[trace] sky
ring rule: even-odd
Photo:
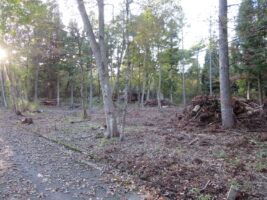
[[[216,33],[218,29],[218,4],[219,0],[180,0],[185,16],[187,25],[184,30],[184,47],[189,48],[197,43],[202,40],[208,43],[209,31],[209,19],[211,18],[214,25],[211,30]],[[78,11],[76,0],[58,0],[63,19],[63,22],[66,26],[71,19],[75,19],[82,27],[82,22],[80,17]],[[228,25],[229,41],[234,36],[233,23],[238,11],[238,6],[242,0],[228,0],[228,5],[230,5],[228,11],[228,17],[229,21]],[[105,17],[107,21],[111,21],[112,17],[113,6],[107,5],[105,7],[106,17]],[[120,10],[118,5],[123,1],[119,0],[105,0],[105,3],[114,5],[115,16],[116,14],[116,10]],[[200,56],[200,64],[203,64],[204,60],[204,51]],[[133,12],[138,12],[135,7]],[[97,2],[91,0],[89,2]]]

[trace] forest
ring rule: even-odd
[[[217,0],[218,8],[215,15],[206,20],[208,38],[201,38],[189,47],[185,43],[189,36],[185,31],[191,27],[187,20],[187,15],[180,0],[42,0],[1,0],[0,7],[0,149],[0,199],[79,199],[180,200],[253,199],[264,200],[267,196],[267,20],[267,0]],[[235,7],[234,17],[229,17],[229,11]],[[68,10],[62,10],[62,3],[68,5]],[[64,16],[70,15],[69,22]],[[211,12],[207,4],[207,12]]]

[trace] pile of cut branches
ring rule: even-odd
[[[184,127],[189,125],[198,126],[203,126],[221,123],[221,116],[220,99],[217,97],[200,96],[196,96],[196,97],[192,99],[188,106],[183,110],[183,115],[179,116],[180,121],[179,126]],[[266,122],[267,117],[266,113],[266,109],[264,109],[264,105],[259,105],[253,100],[240,99],[236,98],[231,98],[233,109],[235,119],[238,124],[242,124],[249,128],[253,128]]]

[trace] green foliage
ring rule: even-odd
[[[266,11],[266,0],[253,1],[255,0],[243,0],[240,5],[238,14],[236,30],[237,34],[237,38],[232,45],[231,50],[231,58],[234,68],[234,72],[239,73],[246,74],[245,80],[246,80],[248,84],[257,85],[253,84],[259,78],[267,72],[266,49],[267,44],[266,37],[267,33],[265,28],[267,24]],[[237,83],[240,88],[244,88],[244,84],[241,81]],[[260,93],[262,89],[258,87],[258,92]],[[241,94],[245,92],[240,89]]]
[[[211,64],[212,83],[212,87],[215,94],[218,93],[219,88],[219,84],[218,79],[219,81],[219,55],[218,42],[216,37],[215,37],[211,39],[209,47],[206,51],[205,57],[205,61],[201,76],[202,88],[203,93],[207,95],[208,93],[209,95],[209,88],[210,76],[209,78],[210,70],[210,66]]]
[[[115,142],[119,139],[116,138],[112,138],[108,139],[102,139],[99,144],[98,147],[101,148],[107,145],[108,143]]]
[[[218,158],[225,158],[226,157],[226,153],[224,152],[214,152],[213,155]]]
[[[228,182],[229,188],[232,184],[233,185],[240,189],[242,186],[236,179],[229,179]]]

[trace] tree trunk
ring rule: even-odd
[[[34,100],[35,102],[38,101],[38,89],[39,75],[39,64],[36,64],[35,78],[34,85]]]
[[[122,117],[120,131],[120,139],[121,141],[124,140],[125,136],[125,130],[126,116],[128,104],[128,97],[129,83],[130,69],[131,63],[130,65],[130,60],[128,60],[128,65],[125,76],[125,80],[124,97],[124,103],[122,111]]]
[[[263,105],[263,99],[262,84],[262,80],[261,75],[259,72],[257,80],[258,84],[258,92],[259,104],[262,105]]]
[[[183,106],[186,106],[186,89],[185,80],[186,82],[185,77],[185,72],[184,63],[182,63],[182,82],[183,96]]]
[[[129,0],[126,0],[126,27],[126,37],[127,55],[127,67],[125,75],[125,80],[124,97],[124,104],[122,112],[122,117],[120,135],[120,139],[121,141],[124,140],[125,136],[125,130],[126,117],[128,102],[128,97],[129,83],[131,70],[130,53],[130,48],[129,33],[128,29],[129,19],[129,7],[130,5]]]
[[[145,96],[146,82],[146,73],[144,73],[143,78],[142,90],[141,99],[141,107],[144,108]]]
[[[161,109],[162,108],[161,101],[161,88],[162,74],[162,68],[160,63],[159,65],[159,80],[158,85],[157,94],[158,108]]]
[[[150,99],[150,89],[148,87],[147,92],[147,96],[146,100],[149,101]]]
[[[78,5],[79,9],[84,25],[85,30],[90,42],[91,47],[95,58],[98,71],[100,79],[101,86],[103,98],[107,129],[105,137],[107,138],[114,137],[118,137],[119,135],[117,128],[117,125],[114,105],[112,99],[112,89],[109,80],[108,65],[106,55],[106,50],[104,36],[104,5],[103,0],[98,0],[99,20],[99,43],[97,43],[96,38],[94,33],[85,8],[83,0],[77,0]]]
[[[8,68],[5,68],[5,70],[7,74],[7,76],[9,80],[10,85],[9,88],[10,93],[13,105],[13,109],[15,112],[19,111],[19,108],[17,103],[18,101],[17,102],[17,97],[15,88],[14,83],[16,82],[14,82],[12,74]]]
[[[170,77],[171,81],[170,90],[170,97],[169,97],[172,104],[173,102],[173,83],[172,72],[173,68],[172,67],[174,66],[171,66],[170,71]]]
[[[230,128],[234,126],[233,110],[231,102],[230,90],[229,69],[228,45],[227,23],[227,0],[219,0],[219,53],[220,75],[220,95],[221,103],[222,123],[223,127],[228,128]]]
[[[89,71],[90,71],[89,77],[90,75],[89,81],[90,79],[89,86],[89,109],[92,109],[93,101],[93,71],[92,66]]]
[[[57,106],[60,106],[60,86],[59,77],[57,77]]]
[[[211,34],[212,30],[212,23],[211,18],[210,16],[209,31],[209,44],[210,42],[209,47],[209,95],[211,96],[213,95],[212,80],[212,57],[211,52],[212,54],[211,50],[212,52],[211,40],[212,34],[211,36],[212,32]]]
[[[246,93],[248,94],[246,94],[248,101],[250,99],[251,85],[251,83],[249,79],[247,82],[247,92]]]
[[[72,79],[70,85],[71,85],[71,89],[70,94],[71,92],[70,97],[70,103],[71,107],[73,107],[74,101],[74,87]]]
[[[138,70],[138,101],[140,107],[141,104],[141,62],[139,59]]]
[[[182,65],[182,94],[183,102],[183,106],[186,106],[186,92],[185,77],[185,65],[184,58],[183,56]],[[183,29],[182,32],[182,50],[184,50],[184,38]]]
[[[145,96],[146,82],[147,75],[146,72],[144,72],[143,75],[142,89],[141,100],[141,107],[144,108],[144,103],[145,99],[144,101]],[[147,49],[145,48],[144,58],[143,63],[143,67],[145,71],[146,66],[146,59],[147,53]]]
[[[117,73],[114,86],[113,88],[113,92],[112,93],[116,92],[114,91],[117,90],[117,99],[119,99],[119,94],[120,96],[119,92],[120,86],[120,70],[123,59],[125,54],[126,46],[125,38],[125,34],[123,34],[123,39],[122,43],[121,50],[118,54],[119,54],[118,58],[117,69]]]
[[[1,85],[1,92],[2,96],[3,106],[7,108],[8,106],[6,98],[5,85],[4,72],[2,69],[0,73]]]
[[[89,118],[88,117],[88,116],[86,108],[87,108],[86,103],[86,99],[84,94],[85,88],[85,79],[84,75],[85,76],[82,64],[81,65],[81,73],[82,77],[81,84],[80,92],[82,103],[83,115],[83,119]]]

